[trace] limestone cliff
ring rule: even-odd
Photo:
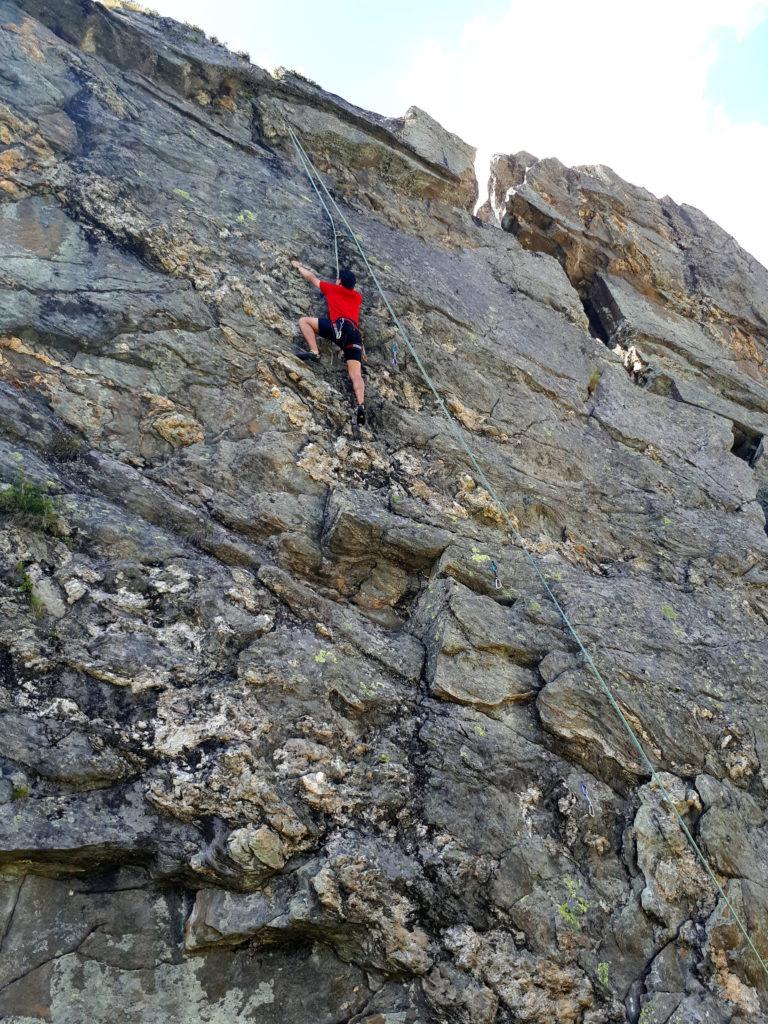
[[[395,330],[346,236],[341,245],[365,292],[370,426],[353,435],[343,366],[329,358],[309,369],[291,355],[297,315],[322,309],[290,267],[292,257],[332,274],[329,226],[290,144],[284,117],[292,121],[356,230],[430,373],[619,700],[763,956],[768,956],[768,575],[766,571],[768,273],[700,212],[629,185],[604,167],[569,168],[525,153],[497,158],[478,218],[472,149],[415,108],[397,121],[368,113],[291,73],[271,76],[191,29],[113,0],[0,0],[0,1020],[62,1024],[418,1024],[695,1024],[754,1024],[768,1019],[767,980],[695,858],[454,436],[402,344],[398,368],[389,361]]]

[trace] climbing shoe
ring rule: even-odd
[[[365,425],[366,421],[366,414],[364,405],[358,405],[356,411],[356,421],[359,426]]]
[[[320,355],[307,350],[296,351],[295,354],[301,361],[319,363],[320,361]]]

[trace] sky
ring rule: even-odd
[[[701,208],[768,267],[768,0],[579,0],[390,0],[380,3],[296,0],[260,4],[244,0],[146,0],[152,10],[197,25],[236,50],[248,50],[253,62],[271,70],[279,66],[292,68],[358,105],[395,117],[414,104],[423,108],[450,130],[478,148],[478,168],[483,183],[491,153],[526,150],[541,158],[555,156],[568,165],[606,163],[624,178],[651,191]]]

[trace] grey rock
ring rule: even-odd
[[[4,714],[0,722],[0,756],[27,766],[45,778],[72,784],[84,788],[95,788],[119,781],[133,773],[131,763],[110,748],[99,749],[94,747],[94,741],[86,732],[72,728],[69,722],[57,720],[42,721],[18,715]]]
[[[81,869],[139,859],[148,860],[161,854],[170,863],[183,861],[201,840],[193,828],[164,824],[146,805],[138,789],[134,787],[122,793],[120,816],[116,816],[110,805],[115,795],[70,798],[19,793],[13,804],[13,814],[4,823],[0,841],[0,863],[8,865],[29,864],[51,865],[54,870]]]
[[[288,1015],[303,1024],[328,1023],[335,1019],[325,1008],[335,998],[350,1016],[363,1008],[372,994],[362,971],[339,961],[324,946],[301,945],[288,954],[266,950],[254,956],[246,950],[211,954],[205,962],[184,957],[179,938],[186,910],[178,895],[153,886],[145,872],[125,868],[82,879],[54,880],[31,875],[4,881],[2,891],[13,911],[5,925],[0,1011],[11,1022],[38,1018],[41,1012],[64,1024],[72,1024],[85,1018],[104,1023],[114,1018],[116,993],[122,993],[126,1005],[120,1011],[131,1024],[156,1024],[193,1013],[210,1024],[257,1019],[278,1024]]]
[[[766,271],[702,214],[629,184],[604,167],[571,168],[524,153],[497,157],[477,215],[473,149],[414,107],[399,119],[369,113],[292,72],[267,73],[194,29],[119,2],[0,0],[0,864],[0,1016],[17,1024],[186,1020],[310,1024],[755,1022],[768,1012],[766,978],[680,830],[551,597],[568,616],[760,949],[766,950],[767,679],[768,673]],[[332,274],[329,226],[290,143],[292,123],[360,239],[445,407],[488,477],[480,477],[342,232],[342,257],[355,267],[364,297],[369,425],[353,432],[344,368],[329,352],[311,369],[292,356],[297,316],[324,308],[291,270],[291,258]],[[496,506],[487,485],[505,502],[516,533]]]

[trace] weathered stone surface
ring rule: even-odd
[[[163,822],[145,806],[140,788],[134,786],[103,795],[68,797],[62,794],[42,795],[23,786],[15,790],[11,813],[4,822],[0,834],[0,865],[33,864],[38,860],[44,867],[47,863],[60,870],[65,866],[86,868],[93,865],[128,862],[160,857],[169,863],[182,862],[201,842],[194,829]],[[112,805],[117,799],[121,814],[115,815]]]
[[[362,1009],[372,994],[363,971],[338,960],[326,945],[299,941],[290,951],[212,951],[205,960],[183,957],[178,939],[187,911],[182,896],[165,888],[154,887],[144,871],[125,869],[80,879],[66,878],[56,880],[30,875],[7,880],[0,891],[12,909],[4,931],[3,962],[0,971],[0,1012],[5,1020],[17,1022],[40,1019],[41,1014],[62,1024],[78,1024],[86,1019],[105,1024],[119,1014],[132,1024],[156,1024],[193,1017],[208,1024],[257,1020],[271,1024],[282,1024],[287,1018],[305,1024],[332,1024],[340,1012],[351,1015]]]
[[[42,721],[6,712],[0,720],[0,756],[19,763],[33,769],[43,777],[87,788],[100,786],[118,781],[131,773],[131,763],[109,748],[98,750],[98,740],[92,739],[82,727],[87,724],[86,716],[81,717],[81,729],[73,729],[71,724],[56,720]]]
[[[193,953],[216,944],[238,945],[247,940],[257,947],[308,936],[329,942],[344,960],[352,960],[369,968],[420,975],[430,966],[429,941],[423,930],[410,926],[414,908],[410,900],[395,891],[416,879],[416,865],[400,855],[376,850],[373,844],[359,846],[350,854],[348,843],[337,839],[329,848],[329,859],[321,865],[311,860],[297,872],[248,895],[226,893],[221,889],[200,890],[185,929],[185,947]]]
[[[363,110],[288,71],[271,76],[195,30],[115,0],[0,0],[0,1017],[16,1024],[127,1021],[286,1024],[695,1024],[756,1024],[768,1014],[766,979],[562,621],[527,555],[532,553],[763,955],[767,956],[768,673],[766,272],[699,212],[653,196],[600,167],[571,169],[524,152],[496,158],[478,219],[472,149],[416,108],[392,120]],[[398,369],[390,365],[395,328],[345,237],[341,245],[364,290],[370,426],[353,434],[343,367],[331,358],[308,368],[290,354],[298,314],[322,309],[289,266],[294,257],[330,274],[329,227],[291,147],[285,116],[295,125],[361,240],[424,364],[524,540],[515,538],[401,342]]]

